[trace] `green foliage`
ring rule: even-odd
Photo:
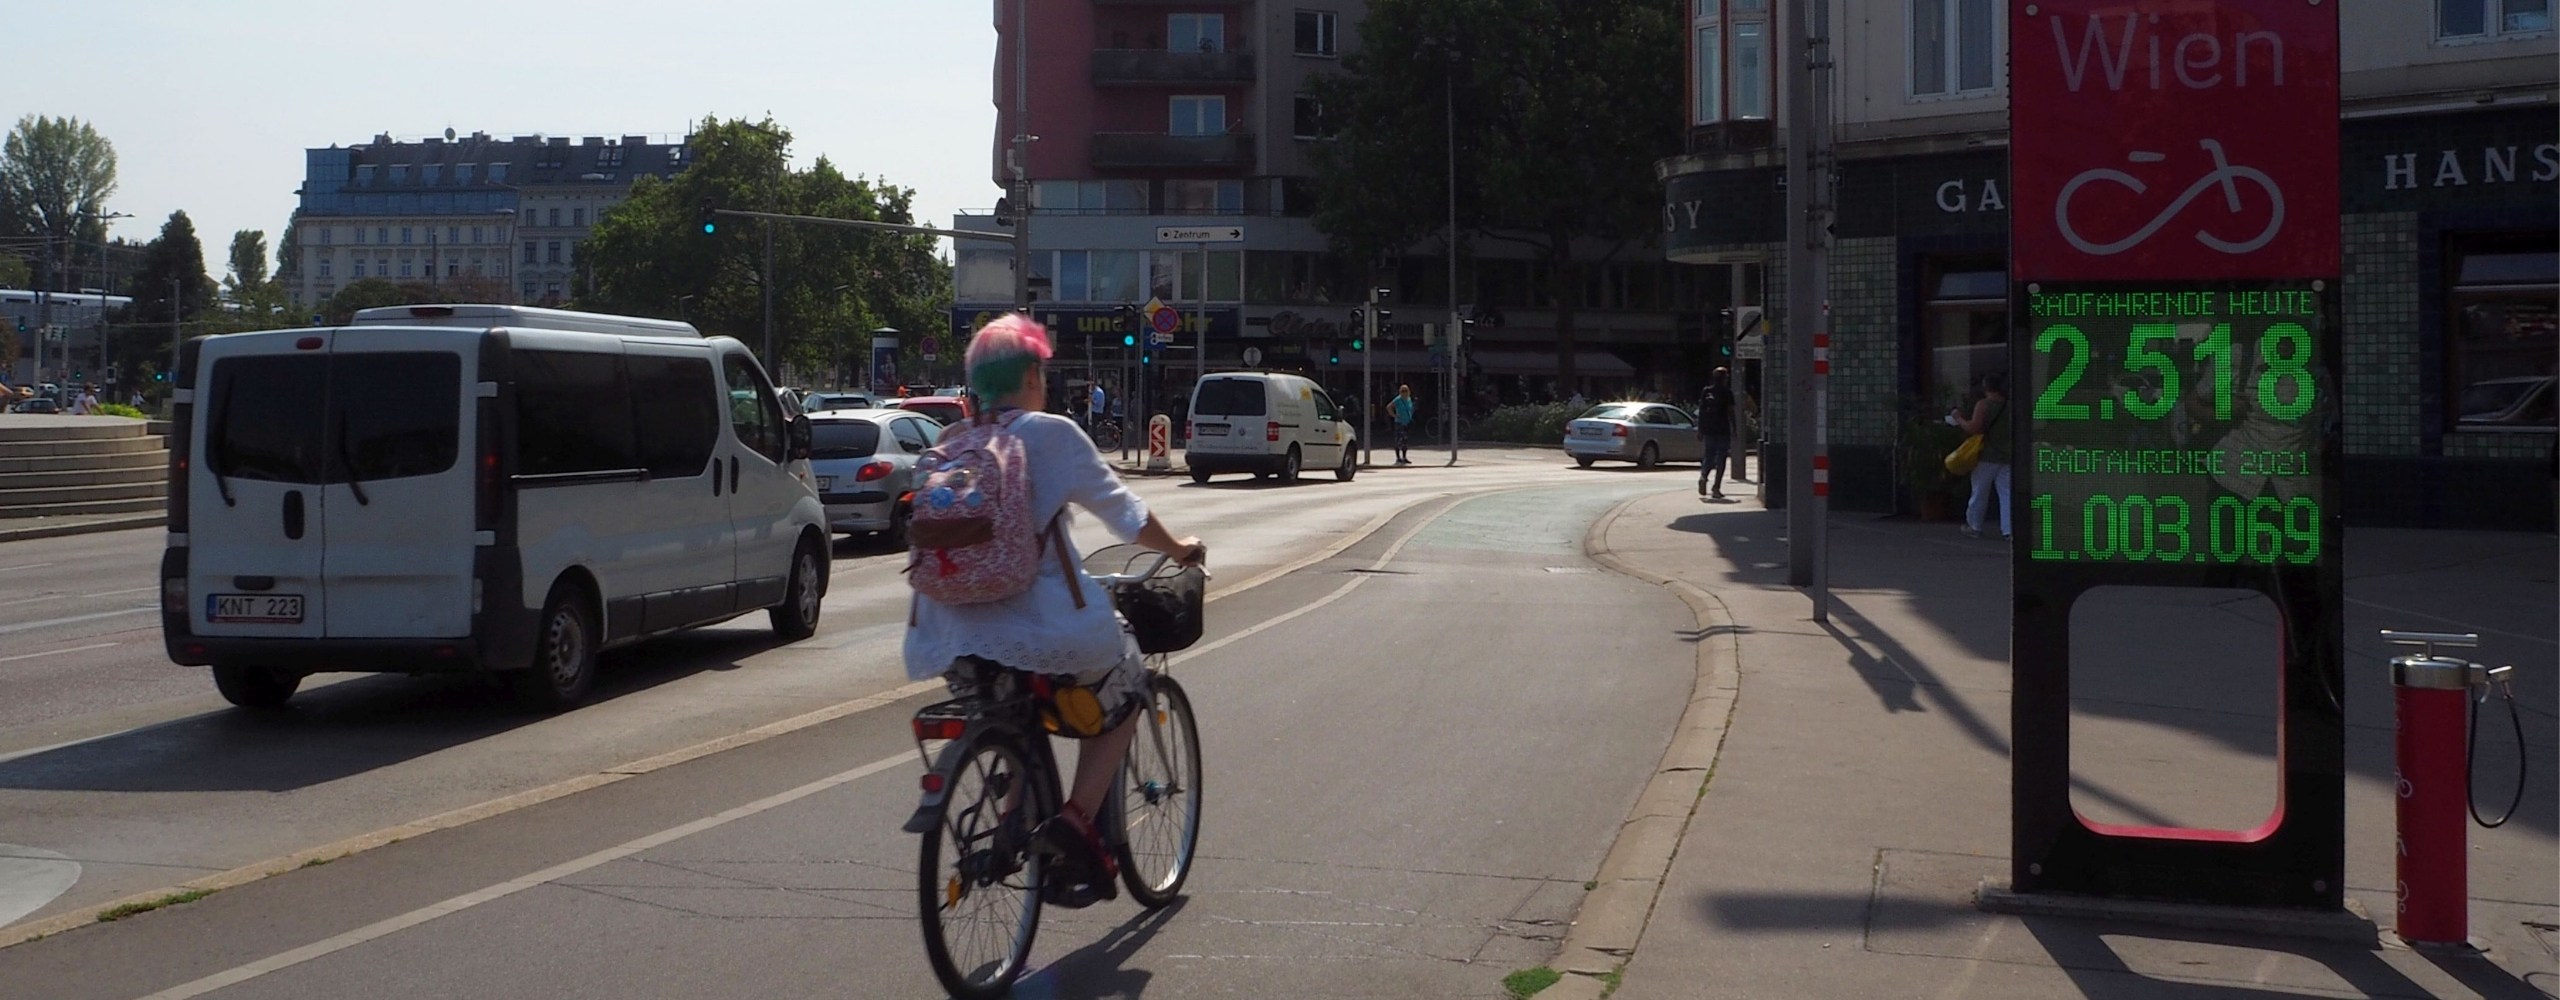
[[[28,289],[32,287],[32,269],[27,260],[14,254],[0,253],[0,288]]]
[[[92,411],[99,415],[123,417],[137,419],[146,419],[147,415],[141,410],[128,405],[116,403],[101,403]]]
[[[382,278],[364,278],[344,286],[322,305],[323,322],[328,325],[342,325],[350,321],[354,313],[363,309],[444,301],[467,301],[475,296],[439,294],[438,289],[421,283],[397,284]]]
[[[224,281],[224,289],[235,297],[266,284],[268,275],[267,264],[266,239],[264,232],[256,230],[238,230],[233,236],[229,252],[230,273]]]
[[[1525,1000],[1562,980],[1562,974],[1553,969],[1544,967],[1533,967],[1512,972],[1503,979],[1505,993],[1514,1000]]]
[[[60,240],[82,234],[81,220],[84,214],[94,223],[101,207],[116,189],[116,157],[112,144],[90,125],[72,117],[23,116],[0,144],[0,235],[46,234]]]
[[[1466,436],[1472,439],[1520,444],[1557,445],[1563,440],[1566,424],[1583,410],[1561,402],[1541,405],[1515,405],[1498,407],[1482,418],[1464,427]]]
[[[686,320],[710,334],[727,335],[762,346],[761,276],[766,222],[722,216],[716,235],[702,234],[698,215],[705,199],[718,208],[912,224],[912,191],[865,177],[848,177],[822,156],[805,169],[791,170],[787,160],[790,133],[771,122],[703,120],[691,140],[693,164],[672,180],[642,178],[628,198],[604,215],[579,253],[580,270],[593,276],[576,294],[576,308]],[[848,358],[862,371],[870,329],[890,325],[912,334],[946,328],[952,276],[935,238],[799,223],[774,223],[774,325],[779,361],[798,370],[803,381],[824,379]]]
[[[1573,312],[1590,258],[1571,253],[1576,240],[1599,240],[1618,247],[1648,237],[1658,225],[1659,197],[1653,163],[1680,150],[1682,5],[1646,0],[1373,0],[1362,23],[1358,48],[1342,60],[1342,73],[1319,78],[1311,86],[1336,137],[1313,150],[1319,171],[1316,221],[1340,252],[1374,262],[1398,255],[1445,229],[1453,146],[1459,235],[1525,244],[1548,266],[1549,296],[1558,303],[1559,375],[1572,375]]]

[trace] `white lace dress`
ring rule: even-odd
[[[952,606],[919,596],[915,600],[915,624],[905,632],[904,659],[910,679],[938,678],[963,655],[987,658],[1015,669],[1048,674],[1073,674],[1090,684],[1137,655],[1134,640],[1127,637],[1106,593],[1083,573],[1081,555],[1067,542],[1085,605],[1079,610],[1054,554],[1043,552],[1039,579],[1026,592],[1004,601]],[[1095,516],[1106,529],[1123,541],[1134,540],[1147,520],[1147,509],[1108,467],[1080,427],[1062,416],[1025,412],[1016,417],[1012,430],[1023,438],[1030,465],[1033,516],[1044,525],[1071,502]]]

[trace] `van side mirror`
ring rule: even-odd
[[[812,422],[806,414],[797,414],[786,422],[786,461],[809,459],[812,452]]]

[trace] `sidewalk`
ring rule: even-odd
[[[1615,995],[1623,1000],[1714,997],[2207,997],[2231,1000],[2286,996],[2542,997],[2560,988],[2560,816],[2555,816],[2554,539],[2542,535],[2356,530],[2347,537],[2348,894],[2385,932],[2379,949],[2072,919],[1993,916],[1970,905],[1979,879],[2008,875],[2007,547],[1960,537],[1953,526],[1836,515],[1831,523],[1831,621],[1813,622],[1808,597],[1785,584],[1785,513],[1672,493],[1641,499],[1620,512],[1596,547],[1635,568],[1703,590],[1705,658],[1730,657],[1739,690],[1712,769]],[[2273,666],[2262,661],[2271,608],[2225,594],[2091,620],[2076,647],[2112,655],[2075,682],[2075,807],[2094,819],[2233,828],[2253,826],[2274,807]],[[2393,716],[2381,628],[2482,632],[2479,660],[2516,664],[2532,778],[2518,817],[2501,830],[2470,829],[2471,931],[2487,958],[2440,958],[2409,951],[2389,935],[2394,911]],[[2492,816],[2518,780],[2511,727],[2496,706],[2482,716],[2476,786]],[[1569,976],[1554,996],[1596,995],[1600,983]]]

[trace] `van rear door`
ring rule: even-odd
[[[1189,410],[1190,434],[1187,449],[1194,452],[1224,454],[1261,454],[1272,450],[1270,431],[1269,379],[1249,376],[1212,376],[1199,380]]]
[[[465,381],[463,372],[477,370],[463,352],[476,353],[476,331],[377,328],[339,331],[333,339],[326,427],[325,537],[326,635],[333,638],[465,637],[471,630],[475,548],[475,472],[465,441],[475,441],[477,380]]]
[[[192,444],[196,457],[185,484],[189,497],[188,621],[194,636],[311,639],[324,635],[326,600],[323,582],[327,549],[324,435],[329,359],[322,336],[282,333],[207,338],[196,363],[208,374],[197,383],[199,413]]]

